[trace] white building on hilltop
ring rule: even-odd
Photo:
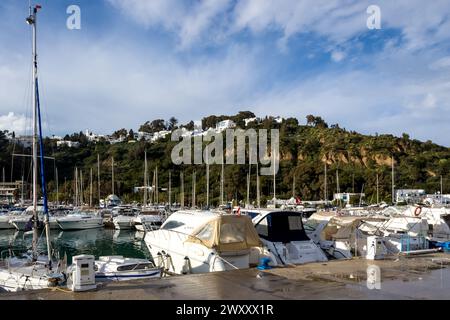
[[[216,132],[219,133],[227,129],[235,128],[236,126],[235,122],[229,119],[221,121],[216,124]]]
[[[256,122],[260,120],[256,117],[251,117],[253,118],[248,118],[244,119],[245,126],[249,126],[247,125],[252,122]]]
[[[64,140],[59,140],[61,141],[57,141],[57,147],[61,147],[66,146],[71,148],[74,147],[74,148],[79,147],[79,142],[70,141]]]

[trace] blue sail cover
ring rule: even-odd
[[[40,156],[40,165],[41,171],[40,169],[41,181],[41,187],[43,195],[43,199],[44,213],[47,217],[47,222],[48,220],[48,205],[46,188],[45,173],[44,160],[44,156],[42,132],[41,116],[40,109],[39,91],[38,86],[38,80],[36,77],[36,98],[38,119],[39,129],[39,134]]]

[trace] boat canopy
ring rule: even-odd
[[[209,248],[213,248],[220,252],[248,250],[253,247],[260,247],[262,244],[250,218],[246,216],[230,215],[218,215],[214,218],[209,220],[193,231],[186,241],[190,242],[199,243]]]
[[[278,211],[267,211],[252,220],[255,224],[256,229],[260,237],[268,241],[287,243],[294,241],[306,241],[310,240],[306,234],[303,225],[301,212],[289,211]]]

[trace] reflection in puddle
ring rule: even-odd
[[[381,288],[381,270],[379,266],[375,265],[369,265],[367,268],[367,288],[371,290],[375,289],[380,290]]]

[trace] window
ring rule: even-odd
[[[209,223],[203,227],[197,234],[197,235],[195,236],[201,240],[207,241],[211,239],[213,235],[213,225],[210,223]]]
[[[268,236],[268,224],[267,217],[264,218],[264,219],[259,222],[256,226],[256,229],[259,235],[262,236]]]
[[[184,223],[179,221],[173,220],[172,221],[168,221],[161,229],[165,229],[168,230],[172,229],[177,228],[184,225]]]
[[[297,216],[288,216],[289,230],[302,230],[302,225],[301,216],[295,215]]]
[[[236,223],[223,223],[220,227],[220,243],[222,244],[237,243],[244,242],[245,240],[245,227],[244,223],[238,222],[234,222]]]
[[[117,267],[117,271],[122,271],[137,270],[148,269],[153,267],[153,265],[149,263],[143,263],[139,264],[131,264]]]

